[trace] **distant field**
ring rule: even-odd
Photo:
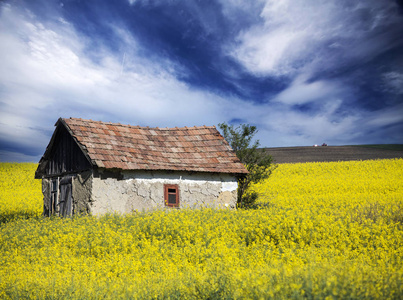
[[[362,147],[375,148],[388,150],[392,150],[403,151],[403,144],[375,144],[373,145],[359,145],[356,147]]]
[[[276,163],[292,163],[315,162],[349,161],[358,160],[388,159],[393,158],[403,158],[403,145],[397,144],[399,145],[370,145],[348,146],[329,146],[307,147],[290,147],[268,148],[263,149],[272,156]]]

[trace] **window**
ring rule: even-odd
[[[165,185],[164,186],[164,193],[165,205],[171,207],[179,207],[179,190],[178,185],[171,185],[167,184]]]

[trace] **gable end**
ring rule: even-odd
[[[35,178],[49,177],[54,176],[60,176],[66,174],[80,172],[86,170],[91,169],[92,165],[86,155],[77,143],[62,120],[60,119],[56,124],[56,128],[49,144],[40,162],[35,174]]]

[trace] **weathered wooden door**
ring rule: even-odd
[[[60,188],[59,209],[59,215],[63,217],[70,216],[72,212],[72,179],[71,175],[66,177],[62,178],[60,182]]]
[[[50,201],[49,205],[48,216],[50,216],[56,214],[58,211],[59,206],[58,205],[59,184],[59,178],[53,178],[52,180],[51,178],[50,191]],[[46,209],[46,205],[44,209],[45,211]]]

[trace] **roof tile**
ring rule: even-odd
[[[72,118],[63,120],[79,143],[81,147],[98,167],[105,168],[113,168],[125,170],[167,170],[213,172],[239,174],[247,173],[246,169],[236,156],[228,144],[219,133],[216,128],[212,126],[172,128],[154,128],[126,125]]]

